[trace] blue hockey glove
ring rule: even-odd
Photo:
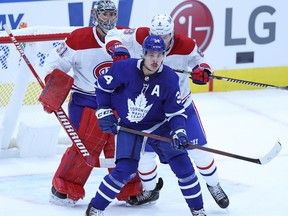
[[[113,58],[113,62],[115,62],[122,59],[126,59],[130,58],[130,54],[128,50],[124,45],[116,43],[109,47],[108,51],[112,58]]]
[[[212,73],[208,64],[202,63],[199,65],[195,66],[192,70],[192,72],[190,78],[192,79],[193,83],[202,85],[208,83],[210,79],[210,76]]]
[[[99,126],[100,128],[103,132],[107,132],[111,134],[117,134],[118,130],[117,129],[118,121],[113,112],[111,108],[101,108],[96,111],[96,116],[98,119]]]
[[[175,131],[174,135],[173,135],[171,143],[172,147],[176,149],[181,150],[185,149],[188,145],[189,144],[187,134],[186,136],[186,131],[184,129],[180,129],[176,131]]]

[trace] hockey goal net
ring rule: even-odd
[[[8,150],[16,151],[16,155],[19,155],[19,148],[21,144],[16,141],[23,142],[23,138],[27,142],[40,142],[37,138],[37,134],[44,136],[43,132],[46,132],[47,137],[42,137],[41,144],[45,139],[49,142],[55,141],[59,138],[54,136],[51,129],[49,135],[49,127],[51,128],[60,126],[55,117],[45,113],[38,101],[38,98],[42,89],[16,48],[5,31],[0,31],[0,123],[0,157],[7,154]],[[73,31],[77,27],[61,27],[37,26],[35,27],[29,27],[22,29],[12,30],[13,34],[22,47],[30,62],[43,81],[45,74],[41,71],[50,50],[64,41],[68,34]],[[35,129],[29,138],[24,138],[32,127],[40,130]],[[29,125],[28,129],[23,130],[23,127]],[[37,151],[34,147],[35,154],[37,157]],[[23,156],[26,154],[22,152]],[[41,148],[40,144],[37,145]]]

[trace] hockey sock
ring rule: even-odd
[[[178,183],[180,187],[182,193],[186,201],[186,202],[191,209],[201,209],[203,206],[203,202],[200,184],[199,183],[197,175],[196,175],[192,164],[190,159],[186,154],[182,154],[171,160],[169,164],[171,168],[175,174],[178,178]]]
[[[94,198],[92,198],[91,203],[96,209],[101,210],[103,211],[113,200],[117,195],[125,184],[131,180],[135,175],[137,170],[138,162],[138,161],[130,159],[120,159],[119,161],[118,159],[116,166],[111,173],[111,174],[105,176],[99,187],[97,192]]]

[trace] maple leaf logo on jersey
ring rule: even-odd
[[[131,122],[135,122],[137,123],[143,119],[147,114],[151,108],[152,106],[152,104],[147,106],[148,101],[147,100],[143,92],[138,96],[136,97],[135,102],[135,103],[130,99],[128,99],[128,113],[126,118]]]

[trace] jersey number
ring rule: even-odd
[[[109,75],[104,75],[104,79],[106,80],[106,84],[108,85],[111,84],[111,83],[113,79],[113,77]]]

